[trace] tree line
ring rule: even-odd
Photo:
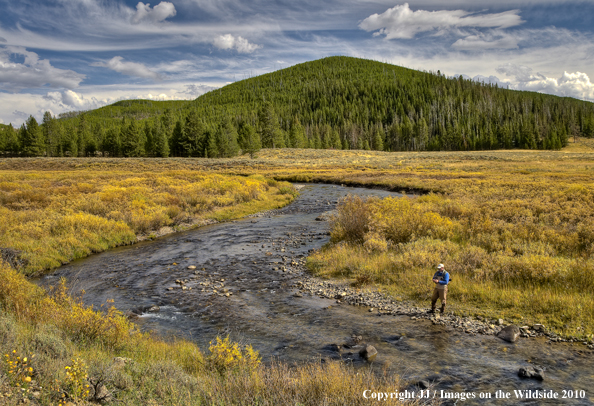
[[[210,92],[193,101],[158,102],[138,100],[124,101],[92,111],[64,114],[57,118],[46,112],[40,124],[32,116],[18,129],[8,126],[0,126],[0,151],[15,156],[70,156],[159,157],[176,156],[199,157],[228,157],[243,153],[255,154],[260,148],[308,148],[367,149],[393,151],[513,149],[558,149],[566,145],[570,136],[594,137],[594,104],[587,102],[537,93],[514,91],[459,78],[447,78],[440,73],[420,72],[383,63],[347,57],[332,57],[301,64],[272,73],[240,81]]]

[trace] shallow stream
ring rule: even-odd
[[[344,359],[361,367],[368,367],[355,350],[343,349],[340,354],[336,349],[356,335],[377,349],[378,355],[371,367],[400,374],[413,383],[423,380],[431,383],[439,398],[472,391],[476,398],[458,404],[594,405],[594,356],[580,344],[551,344],[542,339],[522,339],[513,345],[493,336],[471,336],[459,330],[404,316],[379,315],[367,309],[309,295],[299,295],[295,283],[304,277],[301,264],[310,250],[322,247],[329,239],[327,221],[319,221],[320,214],[334,209],[338,200],[348,194],[387,196],[398,195],[387,191],[329,185],[305,185],[296,201],[285,208],[242,220],[208,226],[109,251],[66,265],[41,280],[41,284],[52,285],[65,276],[74,295],[85,290],[84,302],[99,307],[111,298],[118,309],[140,315],[135,321],[144,329],[154,330],[164,336],[182,336],[194,341],[206,350],[210,341],[219,334],[230,334],[233,339],[253,345],[268,363],[273,358],[289,363],[323,359]],[[532,365],[545,368],[545,381],[519,379],[518,368]],[[517,399],[514,390],[554,391],[559,399]],[[560,398],[570,390],[586,396],[578,399]],[[512,393],[507,400],[494,398],[497,390]],[[480,400],[480,393],[493,395],[491,399]],[[443,399],[446,404],[454,404],[456,400]],[[155,304],[160,311],[148,311]]]

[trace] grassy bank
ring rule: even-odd
[[[240,177],[184,170],[168,171],[157,173],[115,170],[27,171],[0,171],[0,216],[4,219],[0,226],[0,250],[4,259],[22,264],[21,271],[28,275],[38,274],[73,260],[120,245],[133,243],[139,238],[148,238],[205,223],[211,220],[224,221],[260,211],[284,206],[294,198],[295,192],[289,184],[264,179],[260,176]]]

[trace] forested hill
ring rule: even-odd
[[[507,148],[558,149],[565,145],[570,135],[594,136],[594,104],[569,98],[504,89],[459,78],[452,79],[440,74],[421,72],[384,63],[348,57],[329,57],[240,81],[210,92],[190,102],[123,101],[97,110],[56,119],[47,114],[36,138],[27,128],[38,125],[29,121],[19,132],[19,145],[11,145],[23,154],[80,155],[103,153],[113,156],[233,156],[242,150],[252,152],[260,147],[292,147],[396,150],[463,150]]]

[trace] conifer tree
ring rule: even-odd
[[[307,145],[307,140],[305,135],[305,131],[298,118],[294,116],[291,123],[291,127],[289,133],[289,147],[296,148],[305,148]]]
[[[55,119],[49,111],[45,111],[43,118],[43,137],[46,147],[46,156],[57,156],[58,154],[59,143],[60,139],[59,126]]]
[[[42,133],[36,120],[33,116],[29,116],[25,124],[21,128],[20,133],[19,131],[21,150],[25,156],[40,156],[44,154],[45,150],[45,146],[42,140]]]
[[[235,127],[229,118],[225,117],[221,122],[218,127],[216,134],[216,138],[217,152],[218,157],[231,157],[236,155],[239,151],[239,146],[237,140],[237,131]]]
[[[171,152],[173,156],[183,156],[183,149],[182,140],[184,132],[183,125],[181,120],[177,120],[170,139],[169,146]]]
[[[203,156],[209,158],[215,158],[219,155],[216,139],[216,134],[211,131],[206,131],[204,134],[204,152]]]
[[[374,130],[372,144],[374,150],[382,151],[384,148],[384,141],[383,143],[384,135],[384,131],[381,125],[377,125]]]
[[[153,148],[153,156],[164,158],[168,157],[170,152],[168,139],[166,131],[163,125],[161,120],[156,120],[156,121],[152,130]]]
[[[102,144],[102,148],[104,156],[107,154],[110,157],[116,157],[120,156],[121,145],[120,138],[120,127],[112,127],[107,130]]]
[[[136,120],[132,119],[127,127],[122,131],[121,136],[121,147],[122,153],[124,157],[140,157],[145,155],[145,145],[146,141],[145,139],[144,132],[140,130],[136,122]]]
[[[242,141],[241,148],[244,154],[249,154],[252,159],[256,157],[257,152],[261,149],[261,145],[260,138],[253,127],[248,124],[244,124],[240,129],[240,138]]]
[[[204,136],[204,125],[202,121],[195,110],[191,110],[189,114],[186,117],[180,144],[182,148],[182,156],[198,157],[202,155]]]
[[[90,133],[87,120],[85,114],[81,114],[77,117],[79,118],[77,128],[77,144],[78,156],[87,156],[87,145],[90,140]]]
[[[263,103],[258,114],[258,122],[260,130],[262,146],[265,148],[275,148],[278,141],[279,135],[278,120],[273,107],[269,100]]]

